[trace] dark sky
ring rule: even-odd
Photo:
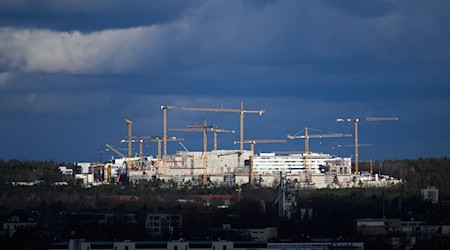
[[[238,114],[182,112],[181,107],[239,108],[241,100],[249,110],[267,110],[263,116],[248,114],[245,120],[245,139],[285,139],[287,134],[294,134],[307,126],[329,132],[353,133],[353,123],[336,123],[336,118],[379,116],[397,116],[398,122],[360,122],[360,143],[374,144],[360,149],[360,160],[449,156],[450,138],[450,2],[446,0],[300,1],[225,1],[221,0],[187,1],[135,1],[103,0],[98,1],[16,0],[2,0],[0,6],[0,158],[4,159],[78,161],[97,161],[106,143],[122,147],[120,140],[126,133],[125,117],[133,120],[134,135],[162,135],[162,105],[174,105],[177,109],[169,111],[169,128],[184,127],[206,117],[210,123],[225,129],[239,130]],[[353,144],[353,138],[311,140],[310,150],[348,156],[353,155],[353,148],[331,148],[338,144]],[[284,144],[260,144],[255,147],[257,152],[305,150],[303,140],[294,140]],[[185,137],[184,145],[191,151],[201,150],[202,134],[170,132],[171,136]],[[219,148],[238,149],[232,142],[240,137],[236,134],[219,135]],[[157,146],[153,143],[145,146],[146,153],[155,155]],[[179,144],[169,144],[170,153],[184,149]],[[105,153],[103,158],[111,157],[111,153]]]

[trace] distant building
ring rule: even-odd
[[[429,201],[435,204],[439,202],[439,190],[434,187],[428,187],[424,189],[421,189],[421,196],[423,201]]]
[[[387,219],[381,219],[358,219],[356,222],[356,228],[357,232],[363,235],[382,236],[390,235],[394,235],[413,236],[418,239],[429,239],[435,235],[444,235],[448,236],[450,232],[450,225],[429,225],[422,221],[403,221],[397,218]]]
[[[86,162],[77,162],[76,165],[78,167],[81,169],[81,174],[89,174],[91,169],[90,170],[91,164],[92,163]]]
[[[373,219],[367,218],[369,219],[358,219],[356,222],[356,229],[358,233],[365,235],[386,235],[390,233],[399,232],[402,230],[400,228],[401,224],[401,220],[399,219]]]
[[[181,214],[171,214],[155,213],[153,214],[147,214],[146,218],[145,223],[146,232],[152,236],[157,238],[178,236],[179,237],[182,230],[182,218]]]
[[[68,168],[65,166],[60,166],[59,169],[63,175],[73,175],[73,169]]]
[[[248,238],[253,241],[267,241],[278,238],[278,229],[275,227],[266,227],[268,228],[254,229],[241,229],[241,233],[244,237]]]
[[[3,234],[8,237],[13,237],[14,233],[22,229],[35,229],[37,228],[37,224],[31,217],[21,216],[11,216],[7,221],[3,223]]]
[[[247,241],[125,241],[121,242],[107,241],[97,241],[89,242],[79,241],[78,243],[80,247],[76,249],[85,250],[99,249],[104,250],[135,250],[139,249],[168,250],[194,250],[198,249],[211,250],[267,250],[278,250],[293,249],[302,250],[319,249],[324,250],[341,249],[364,250],[364,243],[360,242],[304,242],[300,243],[296,242],[286,243],[288,242],[278,243],[257,242]],[[48,249],[72,249],[74,239],[69,242],[52,244]]]
[[[287,180],[283,177],[281,177],[281,182],[278,188],[278,191],[279,195],[277,199],[278,201],[278,208],[279,214],[278,212],[279,217],[282,217],[290,220],[297,209],[296,194],[296,189],[295,182],[288,180]]]

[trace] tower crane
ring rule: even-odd
[[[261,115],[265,113],[265,110],[246,110],[245,111],[243,102],[241,102],[240,107],[240,109],[236,109],[212,108],[187,108],[183,107],[182,110],[191,111],[215,112],[224,112],[239,113],[240,121],[240,143],[239,141],[240,146],[240,150],[243,151],[244,149],[243,143],[244,139],[244,115],[245,113],[250,114],[257,114]]]
[[[312,184],[312,178],[311,161],[311,157],[309,149],[309,139],[316,138],[332,138],[347,137],[351,137],[351,134],[335,133],[318,134],[314,134],[310,135],[308,132],[309,128],[310,130],[312,128],[304,127],[306,128],[302,130],[294,135],[288,135],[286,136],[290,139],[304,139],[305,141],[305,146],[306,168],[308,175],[308,182]],[[297,135],[299,134],[304,131],[304,135]]]
[[[167,106],[161,106],[161,108],[163,111],[163,138],[164,150],[163,163],[164,173],[163,177],[166,178],[167,174],[167,110],[174,109],[174,106],[169,106],[165,105]]]
[[[255,144],[264,143],[285,143],[288,141],[286,140],[268,139],[260,140],[250,140],[238,141],[234,141],[234,144],[240,143],[241,144],[250,144],[251,151],[250,160],[249,179],[250,185],[254,186],[254,168],[253,164],[254,152],[254,146]]]
[[[203,184],[206,185],[207,183],[207,133],[213,126],[209,125],[208,127],[206,118],[204,118],[203,125],[198,125],[197,123],[193,125],[188,125],[187,128],[173,128],[169,129],[170,131],[189,132],[203,132],[203,153],[202,157],[203,161]]]
[[[212,125],[206,127],[206,129],[208,133],[213,133],[214,137],[214,150],[216,151],[218,147],[218,141],[217,134],[220,133],[236,133],[234,132],[236,131],[232,130],[221,129],[216,126]],[[203,132],[203,125],[198,125],[200,124],[196,123],[192,125],[188,125],[187,128],[172,128],[168,129],[171,131],[192,132]]]
[[[355,140],[354,144],[355,148],[355,174],[359,173],[359,168],[358,162],[359,158],[358,139],[358,123],[362,121],[372,122],[375,121],[396,121],[399,119],[396,117],[365,117],[363,118],[350,118],[346,119],[342,118],[337,118],[336,122],[353,122],[354,124],[354,128]]]
[[[175,128],[169,129],[170,131],[191,132],[203,132],[203,156],[202,154],[204,172],[203,177],[203,182],[205,186],[207,182],[207,133],[209,132],[213,132],[215,136],[214,137],[214,142],[215,150],[217,150],[217,133],[222,133],[220,132],[227,133],[225,132],[234,133],[234,131],[230,130],[218,129],[217,126],[207,125],[207,122],[205,117],[203,124],[204,125],[200,125],[196,123],[193,125],[188,125],[187,128]]]

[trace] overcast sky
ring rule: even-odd
[[[337,123],[335,119],[375,116],[397,116],[398,122],[360,122],[359,143],[370,143],[374,146],[360,148],[360,160],[450,156],[450,2],[446,0],[302,1],[249,0],[245,1],[206,0],[202,1],[174,1],[66,0],[2,0],[0,6],[0,158],[5,159],[75,161],[98,161],[106,143],[121,147],[120,140],[127,132],[125,118],[133,120],[133,134],[159,136],[163,134],[161,105],[175,105],[175,110],[169,110],[169,128],[180,128],[206,118],[218,128],[240,130],[238,113],[209,113],[181,111],[182,107],[238,108],[242,100],[247,110],[266,110],[263,116],[248,114],[245,119],[245,139],[285,139],[287,134],[294,134],[306,127],[332,132],[353,133],[353,123]],[[352,147],[332,149],[336,145],[354,144],[352,138],[311,140],[310,150],[346,156],[354,155]],[[304,151],[304,140],[292,140],[285,144],[257,144],[255,152]],[[185,137],[184,145],[191,151],[202,150],[202,133],[169,132],[170,136]],[[240,139],[237,134],[219,134],[219,149],[239,149],[232,141]],[[145,144],[145,153],[156,155],[156,143]],[[184,149],[177,143],[170,143],[170,153]],[[104,152],[103,159],[111,157],[111,152]],[[212,134],[208,140],[212,150]]]

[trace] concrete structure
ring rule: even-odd
[[[91,168],[91,163],[87,162],[78,162],[74,165],[81,168],[81,174],[89,174],[91,171],[90,166]]]
[[[281,217],[288,219],[292,219],[291,218],[293,214],[297,209],[296,197],[296,191],[295,193],[296,188],[295,184],[293,181],[287,180],[283,177],[281,177],[281,182],[278,188],[278,191],[279,195],[277,199],[278,203],[278,216]]]
[[[242,184],[248,182],[248,174],[249,168],[245,161],[249,159],[250,151],[222,150],[215,150],[206,153],[207,163],[208,182],[219,184],[223,183],[234,184]],[[203,175],[203,152],[187,152],[178,152],[174,155],[170,156],[168,162],[169,170],[168,175],[174,180],[178,182],[184,182],[189,181],[200,182]]]
[[[111,182],[133,182],[146,181],[161,178],[167,181],[171,180],[181,185],[188,183],[195,185],[202,185],[204,172],[204,158],[206,158],[207,183],[217,185],[240,185],[249,183],[250,166],[253,166],[253,183],[260,186],[275,187],[279,185],[281,176],[296,183],[296,188],[339,188],[362,187],[378,187],[394,185],[401,182],[391,177],[375,176],[354,176],[351,172],[351,157],[339,157],[322,153],[311,153],[307,155],[303,153],[289,154],[261,153],[253,157],[253,164],[250,163],[251,151],[225,150],[213,150],[203,155],[203,152],[192,152],[184,151],[168,156],[166,161],[167,169],[167,177],[161,176],[162,161],[151,157],[145,157],[143,161],[138,158],[127,159],[136,162],[131,164],[131,168],[127,169],[126,158],[115,159],[100,167],[93,164],[88,167],[88,163],[79,163],[82,169],[82,173],[75,176],[87,186],[104,183],[108,178]],[[309,164],[311,165],[311,183],[309,177],[307,171]],[[99,178],[101,172],[103,176]]]
[[[306,158],[305,154],[276,155],[275,153],[262,153],[253,157],[253,166],[255,179],[255,183],[264,186],[277,186],[279,183],[280,172],[284,174],[288,179],[300,182],[306,182]],[[249,174],[250,164],[249,160],[251,152],[247,151],[225,150],[212,151],[207,153],[207,167],[208,179],[211,183],[222,184],[243,184],[249,182]],[[316,153],[311,153],[310,160],[313,172],[313,182],[315,182],[317,187],[325,187],[337,181],[342,183],[351,181],[351,158],[346,158],[336,157],[328,154]],[[168,175],[174,180],[181,183],[188,181],[198,181],[203,174],[203,152],[178,152],[177,154],[170,156],[168,161],[169,169]]]
[[[280,172],[296,174],[306,172],[307,156],[303,153],[297,154],[278,155],[274,153],[260,153],[259,155],[255,155],[254,160],[254,169],[255,173],[264,174],[277,174]],[[310,153],[310,159],[311,169],[313,173],[323,173],[328,168],[331,163],[334,166],[339,165],[343,167],[334,171],[343,174],[351,174],[349,167],[351,166],[351,158],[336,157],[329,154],[317,153]]]
[[[324,188],[334,184],[351,183],[351,158],[345,158],[333,156],[329,154],[317,153],[310,153],[309,159],[307,159],[307,155],[303,153],[297,154],[278,155],[274,153],[261,153],[254,157],[253,168],[254,166],[255,177],[260,180],[262,186],[273,186],[278,185],[279,181],[278,177],[282,172],[288,180],[292,180],[301,183],[305,186],[320,188]],[[308,179],[307,170],[307,164],[311,164],[312,178],[311,176],[312,183],[307,183]]]

